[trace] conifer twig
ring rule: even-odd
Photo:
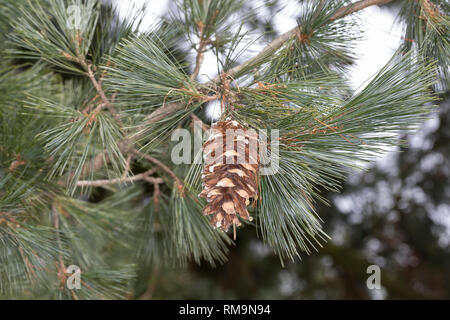
[[[150,177],[149,175],[153,174],[156,170],[153,168],[147,171],[140,174],[135,175],[131,177],[119,178],[112,179],[94,180],[82,180],[77,182],[77,186],[81,187],[88,186],[97,187],[114,184],[127,183],[136,182],[134,181],[143,180],[155,184],[163,183],[163,179],[159,178]]]
[[[131,163],[133,156],[132,154],[128,154],[126,161],[126,166],[122,176],[123,179],[127,177],[128,173],[130,170]]]
[[[83,64],[83,65],[87,71],[87,74],[97,92],[101,98],[103,102],[103,106],[101,107],[105,106],[110,112],[121,128],[123,128],[123,124],[122,123],[119,115],[115,109],[113,103],[109,100],[104,91],[101,85],[104,75],[103,73],[99,81],[96,80],[95,75],[93,72],[91,64],[87,64],[85,60],[82,60]],[[115,99],[116,93],[112,96],[112,101]]]
[[[86,73],[101,99],[103,103],[98,104],[93,113],[93,117],[95,117],[105,105],[113,115],[121,128],[123,129],[123,125],[113,105],[106,95],[99,82],[98,82],[92,69],[92,65],[87,63],[85,57],[75,57],[67,53],[63,52],[62,55],[69,60],[80,64],[86,71]],[[145,178],[149,183],[151,179],[153,183],[160,183],[160,180],[152,180],[152,179],[147,170],[147,172],[131,177],[125,177],[113,179],[97,180],[93,181],[87,180],[82,180],[77,182],[77,187],[90,186],[101,186],[120,183],[131,182],[144,179]],[[158,160],[148,155],[138,152],[134,147],[132,142],[127,139],[124,139],[121,144],[125,153],[138,154],[150,161],[154,163],[174,178],[181,192],[183,188],[183,184],[179,178],[175,175],[171,169]],[[96,154],[92,165],[91,163],[86,163],[82,170],[81,176],[83,176],[88,172],[100,169],[108,160],[108,155],[106,151]],[[166,110],[159,109],[152,113],[145,123],[156,122],[166,117],[167,111],[170,113],[174,112],[173,109],[179,108],[180,110],[185,106],[182,104],[174,104]],[[114,101],[116,94],[116,92],[111,99]]]
[[[180,191],[181,193],[184,187],[184,184],[175,174],[170,168],[157,159],[147,154],[141,152],[134,148],[129,151],[131,152],[137,156],[145,159],[155,164],[168,174],[176,181],[179,192]]]
[[[147,177],[143,179],[148,182],[153,184],[154,188],[153,195],[153,200],[155,211],[156,213],[159,209],[160,197],[160,190],[159,183],[156,182],[151,179],[147,179],[149,178]]]
[[[197,50],[196,61],[195,67],[193,72],[190,77],[193,81],[194,80],[196,79],[199,73],[202,64],[204,59],[204,54],[205,48],[208,43],[208,39],[204,39],[204,27],[203,23],[199,22],[198,25],[200,33],[200,37],[199,46]]]
[[[271,55],[283,46],[285,42],[289,40],[298,34],[299,26],[297,26],[292,29],[284,33],[275,39],[270,43],[254,57],[243,63],[239,65],[232,68],[225,72],[231,77],[233,77],[246,67],[256,64],[263,59]],[[334,15],[330,17],[329,22],[339,19],[373,5],[385,4],[393,0],[361,0],[338,9]],[[220,75],[213,79],[213,82],[220,82]]]
[[[159,121],[185,108],[185,104],[183,103],[176,102],[174,103],[170,103],[162,106],[151,113],[146,117],[143,123],[143,125],[148,125]]]
[[[99,82],[96,80],[95,75],[92,69],[93,66],[91,64],[87,64],[83,59],[83,65],[85,68],[87,72],[87,74],[89,78],[97,92],[100,96],[103,102],[106,106],[111,106],[111,103],[107,97]]]
[[[81,55],[76,57],[66,52],[61,52],[62,56],[69,60],[74,62],[80,65],[86,72],[86,74],[95,88],[103,103],[98,105],[94,112],[94,117],[105,106],[111,113],[120,126],[123,127],[120,117],[114,107],[112,102],[108,98],[102,87],[102,84],[105,73],[102,73],[98,81],[95,76],[93,69],[94,66],[86,61],[85,57],[81,56]],[[85,110],[88,110],[92,108],[90,104]],[[111,99],[114,100],[115,97],[115,93]],[[96,97],[92,100],[95,101]]]
[[[139,298],[139,300],[148,300],[152,298],[156,287],[159,274],[159,267],[155,266],[152,271],[151,276],[149,283],[149,284],[146,290]]]

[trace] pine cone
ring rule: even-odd
[[[241,224],[237,216],[250,221],[252,220],[247,209],[251,199],[257,201],[259,158],[257,150],[258,142],[256,131],[246,129],[236,121],[227,119],[213,124],[212,128],[212,134],[203,146],[203,153],[205,160],[204,171],[202,176],[204,189],[199,196],[206,198],[208,202],[203,211],[203,215],[212,215],[211,224],[215,227],[227,231],[231,225],[240,226]]]

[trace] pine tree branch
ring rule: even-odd
[[[392,0],[362,0],[344,7],[343,7],[336,11],[336,12],[330,19],[330,21],[332,21],[346,16],[366,8],[373,5],[382,5],[394,1]]]
[[[144,180],[150,183],[153,183],[154,189],[153,194],[153,198],[154,208],[155,212],[158,212],[159,209],[160,197],[161,192],[160,191],[159,183],[156,183],[150,179],[146,178],[144,178]]]
[[[102,180],[95,180],[91,181],[87,180],[78,181],[76,186],[81,187],[88,186],[97,187],[114,184],[127,183],[136,182],[134,181],[144,180],[150,183],[157,184],[163,183],[163,179],[159,178],[150,177],[149,175],[153,174],[156,170],[153,168],[145,172],[131,177],[122,178],[118,178],[107,180],[108,179]]]
[[[99,98],[100,98],[98,94],[93,98],[92,98],[90,102],[81,112],[84,114],[88,114],[96,104],[96,100]]]
[[[87,113],[93,108],[98,97],[100,97],[101,103],[99,103],[93,111],[92,119],[95,119],[96,115],[105,107],[109,110],[118,124],[122,132],[124,131],[124,127],[119,115],[115,109],[113,103],[117,93],[114,93],[110,101],[106,95],[101,84],[106,73],[102,73],[98,82],[93,71],[93,65],[87,62],[86,58],[78,53],[77,57],[65,52],[61,52],[62,56],[69,60],[78,64],[85,70],[87,75],[97,92],[97,94],[91,101],[91,103],[82,111]],[[90,172],[101,169],[109,160],[109,156],[105,150],[96,155],[93,161],[85,164],[82,169],[80,177],[84,177]],[[64,179],[60,179],[59,184],[65,184]],[[73,176],[72,172],[71,176]]]
[[[85,57],[80,55],[76,57],[69,54],[65,52],[61,52],[62,56],[69,60],[78,64],[85,70],[88,77],[96,90],[103,103],[98,105],[94,110],[93,116],[95,117],[97,113],[101,111],[105,107],[108,109],[122,129],[123,125],[117,112],[114,107],[113,103],[109,100],[104,91],[102,87],[102,83],[105,73],[101,75],[98,81],[95,76],[93,69],[94,66],[86,61]],[[83,111],[92,109],[92,105],[88,105]],[[115,94],[112,98],[112,102],[115,98]],[[96,97],[92,100],[95,101]]]
[[[103,102],[106,106],[110,106],[112,105],[105,93],[100,84],[96,79],[95,75],[92,69],[92,65],[91,64],[87,64],[85,60],[82,60],[83,66],[86,70],[87,71],[87,75],[92,83],[97,92],[100,96]]]
[[[298,34],[299,29],[298,26],[281,35],[269,44],[253,58],[225,72],[230,78],[232,78],[243,69],[255,64],[267,57],[273,54],[285,44],[290,39]],[[388,3],[394,0],[361,0],[361,1],[348,5],[337,10],[335,14],[330,18],[330,22],[361,10],[373,5],[379,5]],[[146,117],[142,126],[148,125],[161,120],[168,116],[185,108],[184,103],[172,103],[170,104],[164,105],[159,108]],[[206,84],[210,85],[220,81],[220,76],[218,76]]]
[[[149,284],[146,290],[139,298],[139,300],[149,300],[152,298],[156,288],[160,271],[159,267],[155,266],[152,271],[150,279]]]
[[[283,34],[274,40],[261,51],[258,55],[244,63],[226,71],[226,75],[231,78],[245,68],[257,63],[266,57],[274,53],[283,46],[285,42],[298,34],[298,26]],[[159,121],[177,112],[182,110],[186,107],[184,103],[176,102],[175,103],[165,104],[146,117],[140,128]],[[361,0],[361,1],[348,5],[337,10],[335,14],[330,18],[330,22],[356,12],[373,5],[385,4],[393,0]],[[88,75],[101,98],[106,105],[111,105],[103,91],[99,86],[91,70],[84,59],[77,58],[66,53],[62,53],[66,58],[82,65],[85,69],[87,68]],[[177,183],[179,188],[183,186],[181,180],[166,166],[154,158],[145,154],[141,153],[134,149],[134,153],[139,155],[156,164],[174,178]],[[104,165],[107,153],[100,153],[95,157],[93,168],[98,169]],[[208,83],[210,84],[217,83],[221,77],[217,77]],[[86,168],[83,168],[83,172],[89,172],[91,165],[87,164]],[[131,142],[128,142],[127,148],[131,148]],[[201,59],[197,57],[199,63]],[[196,69],[199,64],[197,63]],[[159,162],[157,164],[155,160]],[[201,53],[200,49],[198,52]]]
[[[91,64],[86,63],[85,59],[81,59],[83,67],[86,69],[89,78],[97,92],[103,102],[103,106],[99,108],[99,110],[94,113],[94,116],[101,110],[104,105],[110,112],[113,116],[114,118],[122,129],[123,131],[123,125],[119,115],[115,109],[113,104],[107,97],[101,85],[103,80],[104,74],[102,74],[98,82],[97,80],[94,73],[92,69],[93,65]],[[112,102],[115,98],[115,93],[112,98]]]
[[[182,195],[183,193],[184,183],[180,180],[170,168],[157,159],[147,154],[141,152],[133,148],[133,149],[130,150],[130,152],[137,156],[145,159],[155,164],[161,168],[161,169],[167,173],[176,181],[178,190],[179,190]]]
[[[281,35],[275,39],[254,57],[247,61],[225,72],[228,76],[232,78],[242,70],[257,64],[264,59],[269,56],[273,54],[285,44],[289,40],[298,34],[299,30],[299,26],[297,26],[292,29]],[[379,5],[387,3],[393,0],[362,0],[355,3],[348,5],[337,10],[335,14],[329,19],[330,22],[339,19],[373,5]],[[212,80],[216,83],[220,81],[220,76],[218,76]]]
[[[191,79],[196,79],[198,75],[202,64],[204,59],[204,52],[206,44],[206,42],[201,40],[196,58],[196,63],[195,68],[192,74],[191,75]]]
[[[184,103],[180,103],[176,102],[178,103],[172,103],[165,105],[162,106],[154,111],[149,115],[146,117],[142,125],[143,126],[145,126],[159,121],[165,118],[170,115],[175,113],[185,108],[185,104]]]
[[[200,35],[199,47],[197,51],[195,68],[190,78],[194,81],[197,77],[204,59],[204,54],[207,43],[208,44],[209,40],[205,38],[204,37],[204,27],[202,23],[199,23]]]
[[[173,102],[175,103],[164,104],[159,108],[154,111],[145,118],[144,121],[140,127],[141,128],[145,126],[159,121],[167,117],[168,116],[173,114],[184,109],[187,106],[183,103],[179,102]],[[211,101],[218,99],[217,95],[214,95],[210,96],[204,96],[200,98],[202,102],[206,102]]]
[[[86,73],[101,99],[103,103],[98,104],[93,113],[94,117],[105,105],[109,110],[123,130],[123,125],[113,105],[104,92],[92,69],[92,65],[87,63],[85,57],[75,57],[69,54],[63,52],[62,55],[69,60],[80,64],[86,71]],[[125,153],[139,155],[156,164],[174,178],[180,191],[183,189],[183,184],[179,178],[173,173],[173,171],[158,160],[148,155],[138,152],[134,147],[134,143],[128,139],[124,139],[120,144],[120,149]],[[135,176],[127,178],[118,178],[109,180],[81,181],[76,182],[78,187],[87,186],[100,186],[128,182],[132,182],[144,179],[149,182],[154,183],[159,183],[159,180],[152,180],[148,177],[149,173],[146,172]],[[147,125],[165,118],[169,114],[173,113],[184,108],[182,103],[167,104],[167,108],[160,108],[148,116],[141,126]],[[107,152],[103,151],[95,156],[93,163],[86,163],[82,170],[81,176],[85,176],[89,172],[100,169],[109,161]],[[114,100],[115,95],[111,98]]]

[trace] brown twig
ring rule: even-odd
[[[201,20],[198,24],[199,31],[200,33],[200,37],[199,46],[197,50],[196,61],[195,67],[193,72],[190,77],[193,81],[196,79],[199,73],[202,64],[204,59],[204,54],[206,46],[208,43],[208,39],[204,38],[204,26]]]
[[[105,75],[104,71],[97,82],[93,69],[96,67],[86,61],[85,57],[81,56],[82,55],[77,56],[73,56],[70,54],[65,52],[61,52],[62,56],[69,60],[74,62],[82,66],[85,71],[87,76],[90,80],[96,90],[102,101],[101,106],[100,103],[94,111],[93,120],[95,117],[102,108],[105,107],[107,108],[122,128],[123,126],[120,117],[115,109],[113,105],[106,95],[102,87],[102,82]],[[89,109],[93,107],[88,106]]]
[[[153,174],[157,170],[153,168],[147,171],[130,177],[110,179],[98,180],[82,180],[77,182],[77,187],[83,187],[88,186],[97,187],[114,184],[129,183],[134,182],[140,180],[145,180],[151,183],[163,183],[163,179],[159,178],[150,177],[149,175]]]
[[[154,267],[152,271],[151,277],[149,283],[149,284],[146,290],[139,298],[139,300],[148,300],[152,298],[157,284],[159,273],[159,267]]]
[[[16,158],[11,164],[8,169],[9,172],[11,172],[15,171],[16,168],[25,164],[26,164],[26,160],[22,159],[19,153],[18,155],[17,153]]]
[[[78,57],[76,57],[66,52],[62,51],[61,50],[61,55],[68,60],[76,63],[82,66],[83,66],[83,59]]]
[[[88,105],[81,111],[84,114],[88,114],[96,104],[96,102],[95,104],[96,100],[100,97],[97,93],[94,98],[92,98]]]
[[[380,5],[388,3],[394,1],[392,0],[364,0],[351,4],[350,4],[337,10],[335,14],[331,17],[330,16],[330,21],[334,21],[334,20],[342,18],[346,16],[354,13],[361,10],[373,5]]]
[[[138,127],[137,132],[141,131],[145,127],[151,124],[159,121],[173,114],[186,108],[185,104],[181,102],[173,102],[175,103],[163,104],[162,106],[151,113],[145,118],[142,124]],[[217,95],[209,96],[205,95],[198,98],[199,101],[205,102],[217,100]]]
[[[106,68],[101,74],[98,81],[99,85],[101,86],[105,77],[107,73],[107,72]],[[108,67],[112,64],[111,63],[109,59],[106,63],[106,67]]]
[[[101,76],[99,81],[96,80],[95,75],[92,69],[93,68],[92,64],[87,64],[84,60],[83,64],[87,70],[87,74],[97,92],[101,98],[103,102],[102,108],[101,106],[99,110],[100,112],[103,107],[106,107],[111,114],[112,114],[114,118],[122,129],[123,129],[123,125],[119,115],[115,109],[113,104],[107,97],[101,85],[103,75]],[[114,100],[117,93],[114,93],[112,100]]]
[[[156,182],[151,179],[145,178],[143,179],[148,182],[153,184],[154,188],[153,195],[153,200],[155,212],[156,212],[159,210],[160,196],[160,190],[159,183]]]
[[[183,194],[184,184],[175,174],[170,168],[157,159],[147,154],[141,152],[135,149],[131,149],[130,152],[131,152],[137,156],[145,159],[155,164],[168,174],[176,181],[178,189],[181,194]]]
[[[87,70],[87,75],[92,83],[97,92],[100,96],[105,106],[111,106],[111,103],[107,97],[100,84],[97,80],[96,81],[95,75],[92,69],[94,67],[90,64],[87,64],[85,61],[83,64]]]
[[[123,179],[127,177],[129,170],[130,172],[131,161],[133,157],[133,155],[132,154],[128,154],[126,161],[126,164],[125,169],[123,173],[122,178]]]
[[[185,104],[183,103],[177,102],[175,103],[170,103],[159,108],[154,111],[149,115],[145,118],[142,126],[145,126],[159,121],[165,118],[170,115],[175,113],[185,108]]]

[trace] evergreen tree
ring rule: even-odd
[[[238,0],[186,0],[177,2],[177,7],[148,31],[139,31],[143,13],[129,14],[125,20],[120,20],[112,3],[93,0],[0,0],[1,30],[0,92],[0,296],[12,298],[90,299],[152,296],[142,287],[141,279],[148,271],[177,270],[190,262],[214,265],[226,263],[228,250],[234,241],[233,232],[211,225],[207,200],[198,197],[204,182],[207,192],[218,192],[210,203],[216,204],[213,221],[219,221],[218,212],[225,214],[241,205],[250,211],[247,221],[242,213],[228,221],[238,236],[242,228],[252,228],[278,255],[281,263],[320,248],[328,239],[315,208],[318,203],[328,203],[322,192],[338,192],[347,173],[372,161],[390,147],[403,143],[401,135],[416,129],[432,112],[439,93],[448,91],[449,43],[448,2],[439,0],[399,1],[406,26],[404,44],[386,65],[357,92],[348,85],[346,74],[354,59],[353,49],[359,38],[357,12],[369,6],[392,2],[388,0],[346,1],[342,0],[300,1],[298,26],[279,36],[255,27],[255,9]],[[213,121],[203,112],[214,102],[222,107],[220,117],[213,122],[224,124],[229,119],[246,128],[253,129],[279,130],[278,153],[271,149],[279,164],[278,173],[258,176],[255,189],[241,175],[248,176],[252,169],[227,167],[221,178],[232,177],[232,187],[247,182],[244,199],[254,202],[248,207],[235,199],[243,191],[223,192],[227,185],[214,189],[202,173],[203,163],[175,164],[170,157],[176,142],[172,138],[176,129],[184,128],[192,132],[196,122],[207,133]],[[205,82],[200,79],[202,64],[206,53],[213,53],[217,61],[217,76]],[[68,287],[73,270],[81,270],[80,290]],[[251,30],[264,36],[257,41]],[[267,44],[256,53],[261,43]]]

